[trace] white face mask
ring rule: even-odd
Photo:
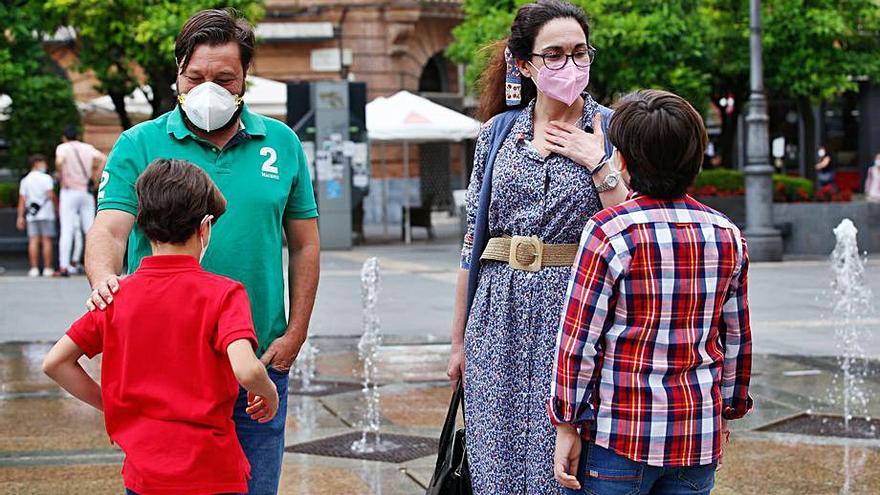
[[[213,82],[209,81],[197,85],[187,93],[178,96],[178,100],[187,118],[198,128],[208,132],[221,128],[229,122],[242,103],[241,97],[232,93]]]
[[[200,229],[201,231],[201,226],[208,225],[208,230],[207,241],[203,242],[200,235],[200,242],[201,250],[199,259],[199,263],[201,263],[207,251],[210,242],[211,232],[212,227],[211,223],[213,219],[213,215],[206,215],[203,219],[200,225]]]

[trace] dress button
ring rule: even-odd
[[[528,351],[524,351],[523,353],[523,357],[524,359],[529,357],[529,353]]]

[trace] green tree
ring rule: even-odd
[[[4,133],[10,144],[10,159],[14,168],[24,168],[27,155],[34,153],[42,153],[49,157],[53,156],[55,145],[66,126],[79,126],[79,115],[75,106],[71,84],[42,48],[44,26],[39,2],[18,1],[3,3],[0,7],[0,26],[6,26],[0,36],[0,93],[9,96],[13,102],[5,111],[7,119],[4,123]]]
[[[833,99],[847,92],[859,90],[859,81],[880,83],[880,2],[876,0],[772,0],[765,3],[763,11],[765,76],[770,97],[794,100],[805,125],[806,142],[802,145],[811,158],[818,144],[814,142],[814,129],[813,106]],[[813,176],[815,170],[808,166],[808,175]]]
[[[642,0],[624,2],[617,0],[582,0],[576,2],[592,15],[593,43],[600,50],[594,64],[593,91],[608,104],[622,94],[643,88],[665,89],[681,95],[700,108],[705,106],[710,88],[710,76],[706,69],[710,64],[704,33],[711,28],[694,0],[670,0],[666,1]]]
[[[237,9],[252,22],[258,21],[264,14],[263,1],[255,0],[156,0],[47,0],[46,13],[59,25],[73,26],[77,34],[79,70],[92,70],[99,82],[96,90],[110,95],[123,128],[131,127],[131,121],[125,109],[124,97],[139,86],[143,82],[152,89],[146,96],[152,107],[152,116],[156,117],[174,107],[175,96],[171,86],[176,78],[176,64],[174,56],[175,38],[180,28],[193,13],[207,8],[228,7]]]
[[[454,43],[447,48],[446,54],[451,60],[466,64],[465,83],[471,91],[478,92],[477,82],[492,55],[486,48],[492,42],[507,37],[517,8],[523,1],[505,0],[465,0],[462,7],[465,15],[465,20],[453,29]]]
[[[737,121],[749,97],[749,0],[572,0],[585,10],[591,18],[593,44],[599,49],[592,71],[591,90],[596,99],[608,104],[622,93],[645,87],[663,88],[685,96],[699,108],[707,109],[710,103],[716,106],[722,117],[721,149],[728,164],[733,155]],[[880,0],[763,0],[764,63],[766,86],[770,98],[795,101],[806,124],[808,141],[812,140],[812,106],[858,89],[860,81],[880,83]],[[469,64],[466,76],[469,89],[478,90],[475,83],[484,69],[487,58],[479,49],[490,42],[507,37],[516,8],[527,0],[464,0],[466,19],[454,32],[456,40],[447,52],[451,59]],[[732,95],[736,105],[722,108],[720,101]],[[813,142],[802,143],[807,151],[816,148]]]

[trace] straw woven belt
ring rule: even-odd
[[[509,263],[512,268],[525,271],[536,272],[545,267],[570,267],[574,262],[578,248],[578,244],[545,244],[536,236],[529,237],[521,236],[505,237],[491,238],[481,256],[481,260],[491,260]]]

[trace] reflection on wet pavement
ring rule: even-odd
[[[62,393],[39,369],[48,344],[11,343],[0,345],[0,493],[32,494],[59,493],[120,494],[119,455],[107,441],[101,414]],[[754,358],[753,395],[756,409],[745,420],[734,423],[734,441],[727,451],[725,466],[718,474],[716,494],[762,493],[785,494],[839,493],[842,481],[843,444],[838,440],[807,436],[754,432],[757,427],[806,411],[838,413],[827,397],[835,379],[834,363],[820,358],[762,355]],[[383,432],[437,438],[447,409],[450,390],[445,374],[449,345],[396,342],[381,349],[378,357]],[[435,459],[428,457],[398,464],[287,453],[279,494],[422,494],[433,469]],[[319,397],[291,395],[287,421],[287,445],[354,432],[363,404],[359,390]],[[360,380],[354,339],[317,337],[314,342],[321,350],[317,360],[317,379],[356,383]],[[852,493],[871,493],[880,483],[880,438],[853,444],[849,456],[857,461]],[[880,398],[880,377],[873,376],[866,382],[872,396]],[[92,376],[99,375],[99,361],[83,361]],[[872,403],[871,412],[880,418],[880,400]]]

